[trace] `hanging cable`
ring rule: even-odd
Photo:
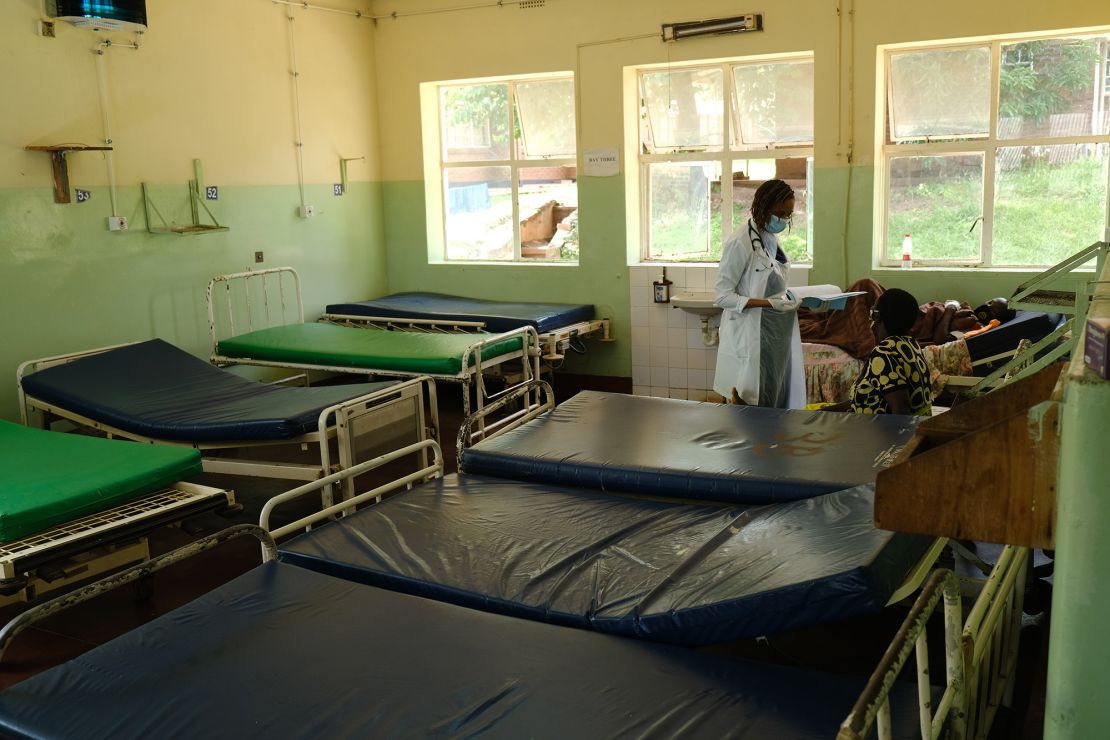
[[[113,138],[107,90],[107,74],[105,70],[105,48],[99,47],[93,50],[96,58],[98,88],[102,119],[103,136],[104,146],[113,147]],[[118,217],[118,206],[113,151],[110,149],[104,152],[108,176],[111,211],[112,217]],[[100,47],[110,47],[110,42],[101,42]],[[135,46],[129,48],[139,48]]]
[[[299,95],[299,71],[296,53],[294,24],[295,18],[291,7],[287,11],[287,18],[289,22],[289,38],[292,69],[291,68],[292,85],[294,101],[295,145],[297,165],[297,173],[301,215],[305,213],[306,204],[304,178],[303,141],[303,131],[301,115],[301,107]],[[284,2],[284,0],[273,0],[288,5],[297,5],[301,3]],[[308,3],[304,3],[304,7],[308,7]]]

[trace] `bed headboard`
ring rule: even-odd
[[[214,355],[220,339],[264,328],[304,322],[304,313],[298,273],[291,267],[277,267],[213,277],[209,282],[206,295],[211,348]]]

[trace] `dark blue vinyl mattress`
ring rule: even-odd
[[[500,333],[530,325],[542,333],[575,323],[592,319],[594,315],[594,306],[588,305],[534,303],[520,303],[477,299],[433,293],[415,292],[403,292],[365,301],[327,305],[325,311],[331,314],[436,320],[453,320],[485,322],[487,331]]]
[[[246,379],[214,366],[158,338],[90,356],[25,376],[21,385],[29,396],[131,433],[164,440],[199,442],[287,439],[316,429],[320,412],[331,405],[392,385],[397,381],[308,388],[276,386]]]
[[[1032,311],[1017,311],[1014,319],[986,332],[974,336],[966,340],[968,351],[973,362],[1002,353],[1014,350],[1022,339],[1028,339],[1034,343],[1051,333],[1061,322],[1061,315]]]
[[[32,677],[0,693],[0,728],[17,736],[44,738],[396,738],[419,737],[557,738],[703,737],[793,740],[833,737],[863,685],[863,678],[737,660],[490,614],[347,582],[285,564],[273,563],[260,567],[178,609],[58,667]],[[917,736],[915,686],[902,684],[894,693],[896,738]]]
[[[872,482],[911,437],[917,420],[913,417],[772,409],[583,391],[535,420],[462,451],[461,464],[465,472],[596,489],[680,498],[756,504],[796,500]]]
[[[681,504],[636,499],[464,474],[429,483],[295,538],[281,547],[280,559],[330,575],[474,608],[559,624],[686,645],[707,644],[774,633],[879,611],[927,549],[932,538],[881,531],[873,527],[873,488],[867,486],[795,502],[750,508]]]

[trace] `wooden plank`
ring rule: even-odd
[[[893,466],[877,474],[875,506],[875,524],[884,529],[1051,549],[1054,545],[1056,479],[1059,450],[1059,401],[1051,399],[1061,367],[1056,366],[924,422]],[[962,409],[961,414],[946,422],[942,418]]]

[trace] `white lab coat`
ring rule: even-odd
[[[760,376],[760,329],[762,308],[744,309],[750,298],[763,298],[771,270],[781,270],[784,277],[786,266],[775,261],[779,243],[774,234],[762,229],[754,249],[750,220],[740,226],[725,243],[715,286],[715,304],[722,309],[719,337],[718,356],[713,386],[715,392],[728,399],[734,387],[742,400],[750,404],[758,403]],[[791,340],[787,408],[805,408],[806,392],[799,328],[795,317]],[[763,249],[759,248],[759,239],[763,242]]]

